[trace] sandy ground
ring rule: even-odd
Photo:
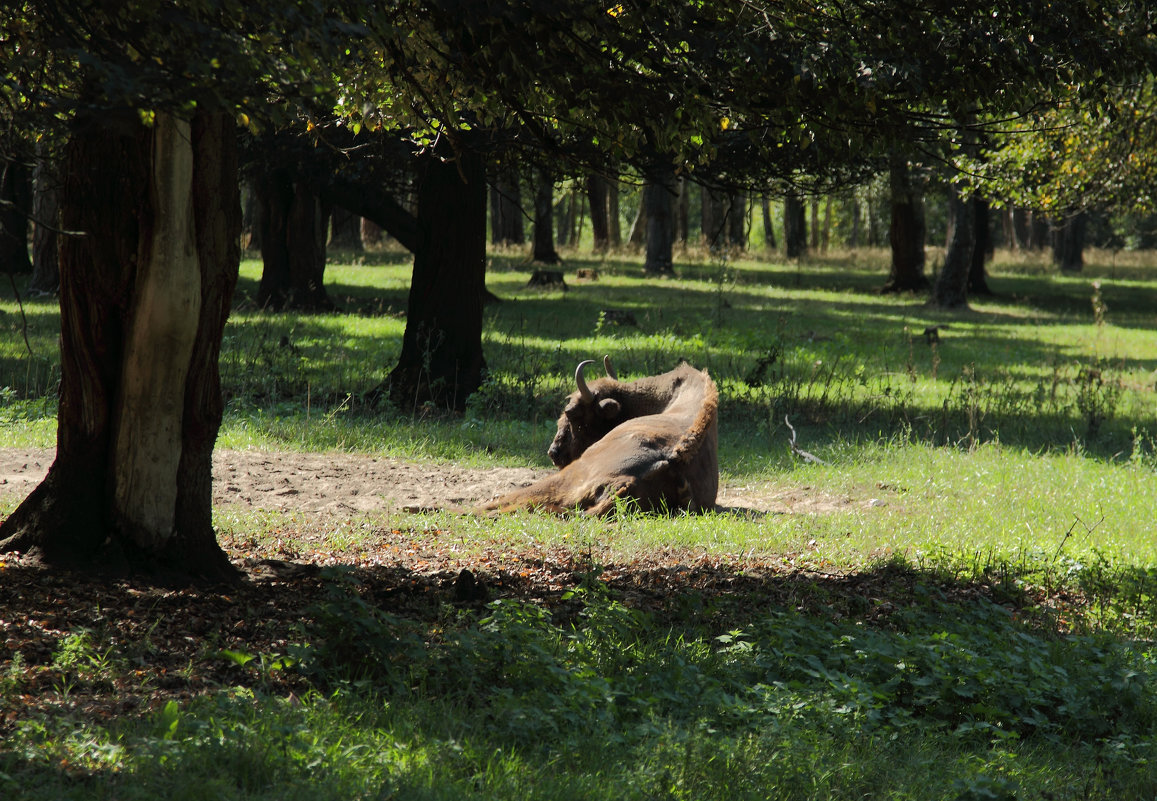
[[[217,450],[214,455],[214,505],[269,510],[293,510],[339,517],[386,508],[415,511],[447,508],[464,510],[545,475],[548,471],[530,468],[468,469],[449,464],[411,462],[358,454]],[[881,504],[877,499],[825,495],[814,491],[810,486],[754,485],[723,485],[718,499],[720,507],[742,513],[771,514],[820,514],[856,506],[870,508]],[[0,500],[22,499],[43,479],[55,455],[52,450],[0,449]]]

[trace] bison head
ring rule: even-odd
[[[576,368],[575,379],[577,390],[569,396],[564,410],[558,421],[556,434],[548,450],[548,455],[557,467],[562,468],[574,461],[592,445],[601,439],[623,419],[622,400],[618,397],[623,392],[607,355],[603,360],[607,376],[596,380],[589,386],[583,372],[588,365],[594,364],[593,360],[582,361]]]

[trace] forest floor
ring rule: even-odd
[[[217,450],[214,459],[214,508],[231,519],[218,541],[247,579],[235,587],[167,587],[142,577],[114,578],[50,572],[19,554],[0,554],[0,668],[18,691],[0,704],[0,738],[19,720],[36,712],[106,718],[152,708],[170,698],[187,699],[223,686],[257,684],[274,693],[303,692],[308,684],[291,672],[262,674],[219,655],[232,652],[254,655],[284,654],[332,592],[335,580],[348,581],[372,605],[416,620],[437,620],[447,604],[477,608],[494,598],[514,598],[542,604],[564,621],[580,609],[567,593],[596,574],[628,604],[652,610],[658,620],[681,611],[687,593],[719,616],[746,618],[754,608],[817,608],[828,614],[864,614],[864,598],[879,598],[865,617],[887,616],[913,585],[913,576],[881,571],[840,575],[793,565],[777,557],[721,556],[666,547],[621,562],[594,546],[504,546],[501,542],[463,549],[459,536],[439,528],[435,518],[406,518],[398,512],[443,509],[459,512],[547,473],[533,468],[474,469],[353,454]],[[874,505],[870,499],[823,495],[804,485],[723,486],[719,498],[722,510],[759,517],[786,514],[821,514]],[[42,481],[55,455],[50,449],[0,449],[0,499],[16,503]],[[66,668],[60,654],[83,649],[88,669]],[[817,580],[829,588],[817,595]]]

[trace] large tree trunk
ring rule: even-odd
[[[64,229],[87,234],[65,237],[61,247],[61,378],[57,454],[46,478],[0,527],[0,550],[30,552],[49,564],[82,568],[102,566],[135,567],[175,579],[233,579],[237,574],[216,542],[211,522],[211,454],[223,411],[217,367],[220,343],[239,264],[240,211],[235,134],[230,116],[201,114],[190,124],[162,113],[148,130],[135,122],[135,115],[109,124],[108,116],[80,124],[69,146],[60,214]]]
[[[1065,216],[1053,230],[1053,261],[1063,272],[1080,272],[1083,268],[1083,251],[1085,238],[1086,216],[1082,211]]]
[[[255,188],[260,197],[260,234],[263,269],[256,302],[264,308],[279,310],[288,308],[307,311],[328,310],[334,308],[323,285],[329,208],[305,182],[293,180],[286,171],[276,170],[259,180]]]
[[[662,164],[650,170],[644,189],[644,204],[647,209],[647,224],[644,272],[649,275],[669,276],[674,274],[672,248],[674,233],[674,205],[676,189],[674,168],[668,164]]]
[[[546,170],[538,170],[536,174],[535,209],[532,257],[532,261],[549,264],[558,263],[561,259],[554,246],[553,193],[554,182],[552,177]]]
[[[891,217],[889,236],[892,257],[889,277],[882,291],[893,292],[922,291],[928,287],[928,279],[924,276],[925,258],[925,222],[922,191],[913,176],[907,159],[897,156],[890,163]]]
[[[481,338],[486,246],[486,179],[483,161],[478,154],[463,150],[453,162],[432,156],[421,158],[416,226],[413,236],[402,234],[413,243],[414,263],[402,352],[389,378],[391,400],[402,409],[415,409],[428,402],[439,408],[464,409],[467,397],[479,387],[484,363]]]
[[[32,173],[31,160],[22,141],[8,141],[7,147],[0,149],[8,155],[0,161],[0,273],[28,273],[33,270],[28,251],[29,216],[32,204]]]
[[[934,302],[941,308],[957,308],[967,306],[967,290],[975,245],[975,206],[973,202],[963,200],[956,188],[951,188],[949,201],[954,222],[951,226],[945,261],[934,288]]]
[[[54,294],[59,290],[59,263],[58,256],[60,223],[59,218],[60,179],[57,159],[47,146],[38,146],[37,158],[34,175],[32,258],[33,271],[29,288],[33,293]]]
[[[800,258],[807,253],[807,234],[806,211],[803,201],[798,196],[789,194],[785,197],[784,206],[784,230],[785,254],[787,258]]]

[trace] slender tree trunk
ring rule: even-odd
[[[1044,250],[1049,243],[1050,231],[1050,226],[1047,217],[1042,213],[1038,211],[1031,211],[1029,214],[1028,228],[1029,232],[1028,239],[1028,248],[1032,250]]]
[[[668,164],[660,164],[651,169],[644,190],[644,203],[648,209],[644,272],[649,275],[669,276],[674,274],[673,266],[672,245],[674,235],[674,206],[676,187],[674,169]]]
[[[388,380],[391,401],[402,409],[415,410],[427,402],[438,408],[464,409],[467,397],[479,387],[484,363],[482,347],[482,317],[486,252],[486,180],[483,159],[479,154],[463,149],[454,161],[445,161],[433,155],[422,157],[419,171],[417,230],[413,237],[414,263],[402,352]]]
[[[51,153],[47,146],[39,146],[34,174],[32,260],[33,270],[29,289],[44,294],[55,294],[59,287],[59,263],[58,256],[60,223],[59,218],[60,176],[55,154]]]
[[[32,161],[23,143],[10,141],[3,150],[9,154],[6,160],[0,160],[0,273],[31,273],[32,266],[28,251],[29,216],[32,206]]]
[[[1086,221],[1086,216],[1084,212],[1067,214],[1053,230],[1053,261],[1064,272],[1076,273],[1083,271],[1083,251],[1085,239]]]
[[[761,207],[763,230],[765,246],[768,250],[775,250],[777,246],[776,238],[771,216],[770,201],[767,193],[763,193],[761,197]]]
[[[535,210],[532,261],[554,265],[561,260],[554,243],[553,218],[553,177],[543,170],[538,170],[536,175]]]
[[[803,257],[807,251],[807,235],[806,210],[803,201],[797,196],[788,194],[785,198],[784,205],[784,230],[785,252],[786,257],[795,259]]]
[[[957,308],[967,306],[967,290],[975,245],[975,207],[973,203],[964,201],[956,189],[951,188],[949,202],[953,210],[954,222],[952,226],[944,264],[934,288],[934,302],[941,308]]]
[[[918,184],[914,179],[907,159],[897,155],[892,158],[890,166],[891,210],[891,223],[889,231],[889,240],[892,254],[890,275],[882,291],[889,292],[922,291],[928,287],[928,279],[924,276],[925,258],[925,222],[922,193]]]
[[[973,296],[978,295],[986,295],[990,296],[994,294],[988,285],[985,265],[990,253],[991,234],[989,230],[990,208],[988,201],[974,196],[969,202],[973,204],[974,246],[970,266],[968,284],[968,294]]]
[[[66,237],[61,244],[61,377],[57,454],[46,478],[0,527],[0,549],[29,552],[48,564],[79,568],[109,566],[150,570],[170,578],[231,579],[238,575],[215,540],[211,519],[211,454],[223,409],[217,368],[220,343],[239,264],[240,213],[236,137],[231,116],[201,113],[190,124],[162,113],[148,130],[131,115],[121,120],[81,120],[69,145],[61,212],[64,227],[87,235]]]

